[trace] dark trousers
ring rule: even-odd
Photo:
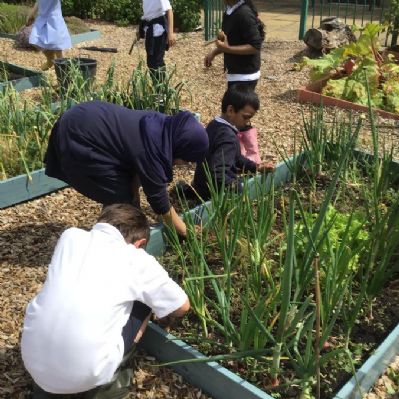
[[[253,80],[255,81],[228,81],[228,88],[229,88],[237,84],[239,84],[242,86],[248,87],[250,89],[254,91],[257,85],[258,80]]]
[[[146,34],[145,45],[147,56],[147,65],[150,71],[150,72],[155,84],[156,83],[163,80],[165,76],[165,64],[164,59],[165,53],[167,46],[167,36],[165,31],[161,36],[157,37],[152,37]]]
[[[135,301],[129,318],[126,324],[122,330],[122,335],[124,342],[124,355],[126,355],[132,348],[134,344],[134,340],[145,319],[149,316],[151,312],[151,308],[144,304],[138,301]]]

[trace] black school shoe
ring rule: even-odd
[[[38,385],[34,384],[34,390],[31,398],[34,399],[122,399],[131,391],[133,374],[135,366],[134,358],[135,346],[131,351],[125,355],[119,367],[114,374],[111,382],[105,385],[99,386],[89,391],[73,394],[57,394],[49,393],[40,388]]]

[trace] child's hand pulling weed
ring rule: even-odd
[[[258,171],[262,173],[268,173],[274,171],[275,167],[275,162],[273,161],[263,161],[259,166],[258,164],[257,171]]]

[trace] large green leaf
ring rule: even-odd
[[[343,98],[343,94],[345,89],[347,78],[345,77],[346,78],[336,79],[330,79],[326,84],[322,91],[324,95],[330,96],[338,98]]]
[[[315,59],[311,59],[305,56],[300,64],[300,67],[308,66],[312,67],[310,74],[310,77],[312,81],[320,79],[329,75],[329,73],[335,69],[343,62],[343,58],[344,48],[333,49],[329,54],[324,55],[322,58]]]
[[[386,98],[386,108],[388,111],[395,112],[399,113],[399,78],[392,78],[394,79],[387,80],[383,85],[383,90],[385,94]]]

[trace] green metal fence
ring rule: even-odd
[[[388,0],[302,0],[299,39],[302,40],[307,29],[320,26],[321,20],[329,16],[335,16],[344,20],[346,24],[351,25],[355,24],[361,26],[369,22],[382,22],[389,16],[390,8]],[[388,44],[390,35],[392,45],[396,44],[397,40],[397,32],[387,33],[384,39],[386,45]]]
[[[205,40],[207,41],[212,39],[216,37],[218,29],[220,29],[222,21],[222,17],[225,7],[224,0],[204,0],[204,20]]]

